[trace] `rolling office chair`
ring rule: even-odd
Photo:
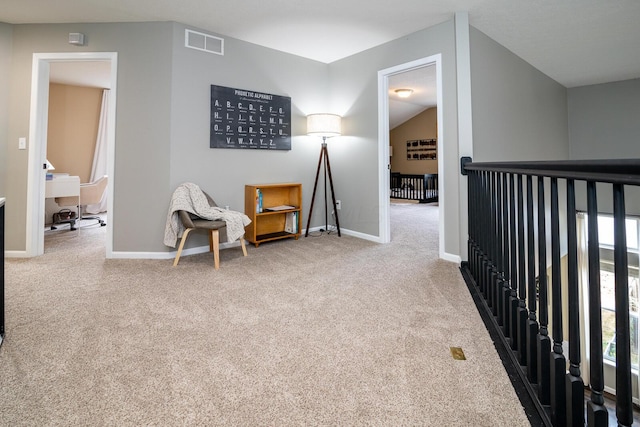
[[[85,183],[80,185],[80,197],[79,203],[75,197],[65,197],[55,198],[56,203],[61,206],[72,206],[78,204],[78,216],[77,221],[86,220],[97,220],[100,226],[106,226],[106,222],[97,216],[83,216],[83,209],[88,205],[96,204],[100,203],[107,187],[108,179],[106,175],[90,183]]]

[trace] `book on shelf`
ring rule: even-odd
[[[260,213],[263,212],[263,199],[262,192],[258,187],[256,190],[256,213]]]
[[[286,214],[285,225],[284,231],[288,233],[297,234],[298,232],[298,218],[299,212],[297,211],[293,211],[295,212],[289,212]]]
[[[287,205],[278,205],[280,206],[268,207],[270,208],[265,208],[266,211],[275,211],[292,210],[297,208],[295,206]]]

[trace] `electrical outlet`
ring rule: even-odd
[[[341,210],[341,200],[337,200],[336,203],[336,208],[337,210]]]

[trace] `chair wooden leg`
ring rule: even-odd
[[[247,256],[247,252],[245,244],[245,240],[242,236],[240,239],[240,241],[243,253],[245,257]]]
[[[174,260],[173,266],[175,267],[178,263],[185,243],[188,235],[191,230],[194,230],[190,228],[189,228],[184,231],[176,256]]]
[[[213,231],[212,233],[209,233],[209,251],[212,252],[214,251],[213,235]]]
[[[219,270],[219,234],[218,230],[211,230],[211,234],[210,236],[213,248],[214,258],[214,266],[215,270]]]

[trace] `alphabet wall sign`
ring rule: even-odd
[[[255,149],[278,150],[291,150],[291,98],[287,97],[247,90],[211,85],[210,148]]]

